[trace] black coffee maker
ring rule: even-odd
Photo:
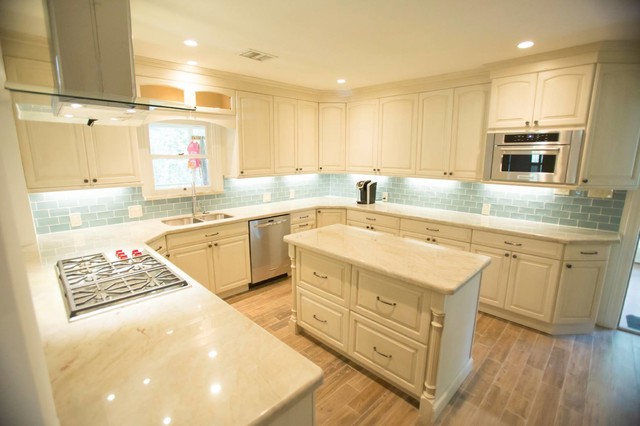
[[[375,203],[377,182],[372,182],[370,179],[365,181],[359,181],[356,183],[356,187],[358,190],[358,195],[357,204],[371,204]]]

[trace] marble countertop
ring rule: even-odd
[[[191,286],[71,322],[68,320],[54,265],[56,261],[76,255],[100,252],[113,255],[117,249],[130,250],[144,248],[143,242],[158,233],[157,223],[133,223],[38,236],[39,244],[23,252],[58,415],[61,425],[107,425],[140,424],[160,425],[169,417],[172,424],[221,424],[236,425],[268,422],[321,384],[323,375],[320,368],[244,316],[158,255],[153,255],[190,282]]]
[[[345,225],[338,224],[303,232],[284,236],[285,242],[303,249],[328,256],[338,260],[443,294],[453,294],[490,263],[490,259],[482,255],[425,244],[413,240]]]

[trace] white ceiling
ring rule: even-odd
[[[478,68],[487,63],[604,40],[640,40],[640,0],[183,0],[130,0],[135,54],[180,63],[195,59],[203,67],[325,90],[349,89]],[[45,35],[41,0],[0,0],[0,28]],[[273,54],[279,58],[264,62],[256,62],[237,55],[249,48]],[[523,40],[533,40],[537,44],[524,52],[514,46]],[[199,46],[191,49],[182,44],[188,38],[198,40]],[[337,78],[345,78],[348,84],[341,86],[336,83]]]

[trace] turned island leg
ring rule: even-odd
[[[436,389],[440,350],[445,314],[431,310],[431,318],[426,377],[423,392],[420,399],[419,424],[423,425],[427,425],[432,423],[435,417],[435,407]]]
[[[289,322],[289,327],[292,332],[297,336],[300,332],[300,328],[297,324],[297,289],[298,277],[296,263],[296,250],[295,246],[290,244],[288,247],[288,254],[290,258],[291,262],[291,277],[292,295],[291,314]]]

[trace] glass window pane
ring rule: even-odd
[[[199,154],[206,155],[206,130],[205,126],[195,125],[153,123],[149,125],[149,138],[151,155],[178,155]]]
[[[152,159],[155,186],[156,190],[183,187],[191,187],[193,179],[195,179],[196,186],[209,186],[208,159],[198,159],[200,162],[200,167],[194,169],[189,167],[189,159],[184,158],[178,159]]]

